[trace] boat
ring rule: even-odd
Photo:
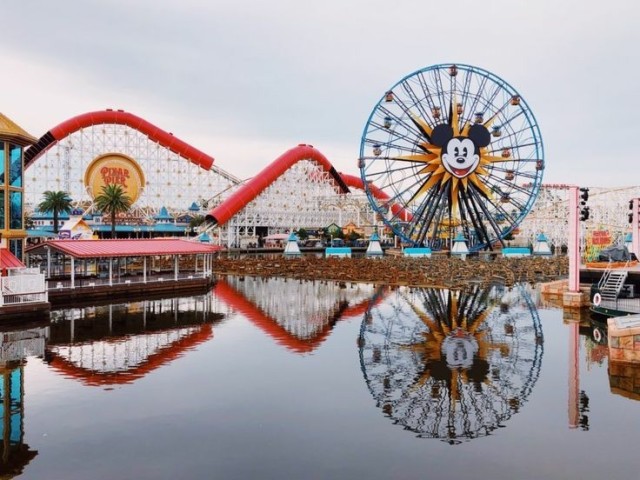
[[[591,311],[597,314],[607,317],[614,317],[635,314],[640,314],[640,290],[637,285],[631,282],[629,276],[629,264],[622,268],[612,268],[611,266],[604,271],[599,281],[591,285],[590,293]]]

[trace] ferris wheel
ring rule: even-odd
[[[531,210],[539,190],[545,165],[542,139],[535,117],[520,94],[506,82],[492,73],[473,66],[457,64],[441,64],[419,70],[403,78],[384,94],[374,108],[366,124],[361,141],[359,167],[366,193],[373,208],[401,240],[407,244],[439,247],[455,233],[464,233],[471,251],[490,248],[497,242],[502,243]]]
[[[540,374],[544,343],[541,322],[527,286],[519,284],[508,290],[501,286],[485,287],[475,286],[462,291],[429,288],[397,289],[382,302],[372,302],[362,322],[358,342],[362,372],[368,387],[378,406],[395,423],[423,438],[435,438],[453,444],[491,434],[522,407],[531,393]]]

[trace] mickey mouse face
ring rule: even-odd
[[[479,165],[480,157],[480,148],[487,146],[491,140],[489,132],[483,125],[475,124],[469,128],[468,137],[458,136],[453,137],[453,128],[447,124],[441,124],[434,127],[430,140],[435,145],[441,147],[441,156],[442,164],[446,171],[458,178],[464,178],[473,173]]]
[[[464,178],[474,171],[478,165],[480,158],[476,151],[475,145],[471,139],[463,137],[455,137],[450,140],[443,151],[441,156],[443,165],[446,170],[453,175],[459,178]]]

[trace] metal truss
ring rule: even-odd
[[[534,242],[537,235],[544,232],[551,244],[557,247],[568,244],[568,201],[569,185],[558,184],[554,185],[543,185],[540,190],[539,196],[532,210],[520,226],[520,232],[517,238],[523,242]],[[608,230],[613,243],[622,243],[626,233],[630,231],[628,203],[631,199],[640,197],[640,186],[615,188],[589,187],[589,198],[586,204],[590,210],[589,220],[582,222],[583,230],[583,239],[589,231],[600,230]]]
[[[134,207],[151,216],[164,206],[173,215],[185,214],[193,202],[206,209],[206,199],[216,192],[224,191],[240,183],[240,179],[215,166],[208,172],[148,138],[145,134],[127,126],[116,124],[101,124],[79,130],[54,145],[25,172],[26,209],[33,211],[38,203],[42,201],[42,193],[47,190],[67,191],[75,205],[85,209],[92,203],[83,183],[85,170],[93,159],[107,153],[120,153],[129,156],[139,163],[146,177],[145,189]]]
[[[362,193],[341,194],[332,176],[313,161],[303,160],[292,166],[224,225],[215,229],[221,243],[231,247],[240,247],[247,240],[255,240],[259,231],[267,234],[284,233],[302,228],[316,230],[335,224],[341,227],[352,222],[359,226],[372,226],[375,222],[375,216],[366,195]],[[213,204],[220,202],[222,198],[209,201]]]
[[[223,202],[243,184],[239,178],[215,166],[208,172],[165,148],[137,130],[122,124],[103,124],[79,129],[51,147],[25,171],[25,209],[32,212],[42,200],[42,193],[47,190],[68,192],[75,206],[87,210],[92,202],[84,184],[84,174],[90,163],[99,156],[109,153],[121,153],[134,159],[141,167],[145,175],[146,187],[130,213],[150,221],[163,206],[175,217],[188,212],[194,201],[201,208],[200,213],[204,213]],[[334,223],[341,227],[352,222],[366,229],[376,224],[376,217],[365,194],[361,192],[342,194],[330,173],[311,160],[303,160],[292,166],[224,225],[216,229],[219,243],[237,247],[244,241],[257,240],[257,232],[282,233],[301,228],[321,229]]]

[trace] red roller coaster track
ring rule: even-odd
[[[147,135],[150,139],[204,169],[210,170],[214,162],[214,158],[179,139],[172,134],[133,114],[122,110],[108,109],[104,111],[89,112],[68,119],[48,131],[33,145],[26,150],[24,155],[26,168],[32,164],[51,147],[76,131],[95,125],[108,124],[118,124],[125,125]],[[211,223],[222,225],[261,193],[272,183],[292,166],[302,160],[311,160],[315,162],[331,175],[342,192],[349,193],[349,187],[366,190],[362,180],[358,177],[338,172],[324,155],[310,145],[301,144],[284,153],[234,193],[221,204],[209,212],[206,219]],[[391,208],[392,213],[397,217],[410,220],[412,215],[399,205],[394,203]],[[374,185],[368,184],[368,190],[375,198],[385,201],[389,200],[389,196]]]
[[[220,225],[224,224],[239,211],[255,198],[287,170],[296,163],[303,160],[313,160],[325,170],[330,173],[343,193],[348,193],[349,189],[340,175],[324,155],[310,145],[301,144],[284,153],[239,189],[221,204],[210,211],[206,218],[208,222]]]
[[[25,152],[25,168],[30,165],[40,156],[56,143],[71,134],[83,128],[103,124],[122,124],[137,130],[146,135],[152,140],[204,169],[209,170],[215,162],[213,158],[176,137],[145,120],[131,113],[120,110],[109,110],[90,112],[76,116],[63,122],[50,130],[41,137],[37,143],[28,148]]]

